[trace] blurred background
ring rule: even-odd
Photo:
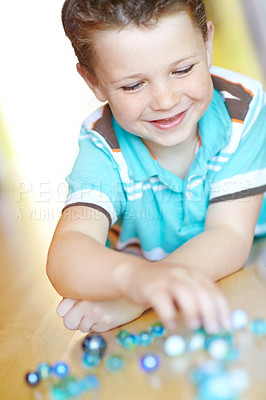
[[[67,191],[65,177],[70,171],[78,151],[77,140],[81,123],[99,104],[94,98],[76,71],[76,60],[71,46],[63,31],[60,16],[63,0],[17,0],[9,1],[0,0],[0,53],[1,57],[0,70],[0,182],[1,190],[0,201],[1,225],[5,227],[7,235],[14,236],[11,230],[22,222],[23,238],[27,237],[28,232],[35,232],[33,236],[41,256],[45,255],[64,202]],[[266,0],[206,0],[209,18],[213,20],[216,27],[214,53],[214,64],[240,72],[265,82],[266,60]],[[13,228],[9,228],[12,220]]]

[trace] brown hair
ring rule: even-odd
[[[203,0],[105,0],[66,0],[62,9],[62,20],[64,29],[67,36],[70,40],[80,64],[91,74],[94,74],[95,59],[93,45],[94,35],[95,31],[99,31],[121,29],[130,24],[147,27],[157,23],[160,17],[168,16],[176,12],[185,12],[189,14],[194,25],[201,30],[204,40],[207,40],[207,35],[206,12]]]

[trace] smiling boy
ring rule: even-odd
[[[62,13],[65,30],[79,59],[77,69],[97,98],[107,104],[88,118],[82,126],[80,137],[80,152],[68,180],[69,195],[49,251],[47,266],[47,273],[57,291],[65,298],[58,309],[67,327],[85,332],[107,330],[136,318],[147,308],[153,307],[161,320],[169,326],[175,325],[176,308],[181,310],[189,327],[193,329],[202,325],[211,332],[230,327],[229,308],[223,296],[212,282],[236,271],[244,265],[250,251],[266,185],[266,165],[265,145],[266,123],[264,91],[259,83],[239,74],[212,67],[212,47],[214,28],[211,22],[206,22],[205,6],[201,0],[171,0],[147,2],[143,0],[104,1],[66,0]],[[116,251],[105,246],[109,230],[118,221],[121,229]],[[139,248],[141,257],[134,256],[134,246]],[[263,223],[265,214],[262,209],[260,217]]]

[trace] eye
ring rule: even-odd
[[[194,65],[190,65],[189,67],[182,69],[180,69],[173,71],[174,76],[175,75],[180,75],[178,76],[184,75],[188,73],[193,69]]]
[[[127,86],[123,86],[122,89],[122,90],[127,91],[134,91],[140,88],[143,84],[143,82],[138,82],[138,83],[131,85]]]

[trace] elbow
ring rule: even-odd
[[[49,258],[50,257],[48,257],[46,265],[46,274],[50,282],[56,291],[61,295],[60,290],[58,284],[58,273],[57,273],[55,268],[53,264]]]
[[[64,288],[62,284],[64,282],[63,277],[63,272],[60,267],[59,263],[57,262],[56,261],[55,257],[50,250],[49,250],[47,258],[46,267],[46,273],[49,280],[56,291],[57,293],[63,297],[66,297]]]
[[[46,272],[47,276],[51,283],[54,288],[59,295],[65,298],[81,298],[82,293],[80,292],[78,282],[75,276],[71,271],[73,270],[71,262],[69,265],[69,258],[58,254],[57,250],[53,248],[49,249],[46,266]]]

